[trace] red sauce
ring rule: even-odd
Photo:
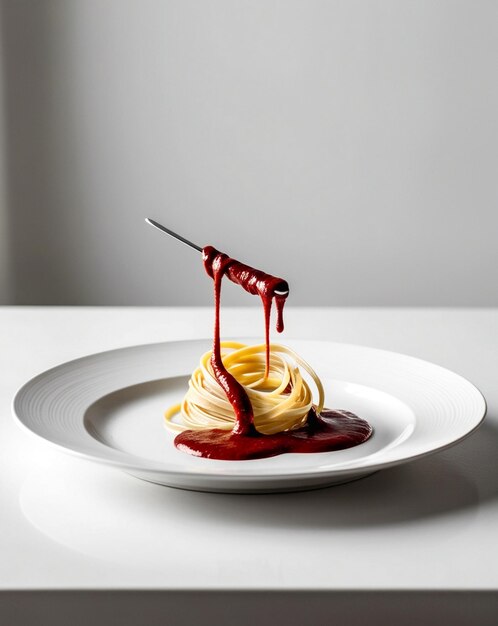
[[[289,290],[288,283],[284,280],[270,275],[239,262],[209,246],[203,248],[203,260],[206,271],[214,282],[215,318],[213,347],[211,361],[213,372],[234,410],[236,422],[232,431],[213,429],[197,431],[189,430],[180,433],[175,439],[175,444],[178,449],[196,456],[224,460],[244,460],[269,457],[285,453],[301,453],[322,452],[348,448],[364,442],[371,436],[372,429],[366,421],[349,412],[325,410],[319,415],[312,409],[309,413],[306,426],[298,430],[281,432],[273,435],[264,435],[255,430],[252,406],[243,386],[226,370],[221,359],[220,340],[220,303],[222,279],[224,275],[253,295],[259,295],[263,304],[265,322],[266,370],[268,374],[270,350],[270,323],[272,303],[276,301],[277,317],[276,328],[278,333],[284,330],[283,309]]]
[[[336,411],[325,409],[320,415],[309,418],[307,426],[296,431],[286,431],[271,435],[263,435],[256,432],[248,435],[238,435],[231,431],[216,429],[200,431],[187,430],[176,437],[175,444],[180,450],[199,457],[227,460],[245,460],[269,457],[287,453],[306,453],[331,451],[353,447],[367,440],[372,433],[372,429],[366,421],[349,412],[336,410]]]

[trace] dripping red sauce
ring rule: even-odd
[[[280,432],[272,435],[264,435],[258,432],[254,425],[253,409],[245,389],[225,368],[221,359],[220,336],[220,304],[222,279],[224,275],[253,295],[259,295],[263,305],[265,325],[266,359],[266,375],[269,369],[270,345],[270,324],[272,304],[275,299],[277,313],[276,330],[280,333],[284,330],[283,313],[284,305],[289,292],[289,286],[285,280],[270,275],[235,260],[207,245],[202,251],[204,267],[214,283],[215,318],[213,347],[211,361],[213,372],[233,408],[235,415],[235,424],[231,431],[212,429],[197,431],[187,430],[176,436],[174,444],[177,448],[194,456],[224,460],[245,460],[269,457],[287,453],[305,453],[330,451],[348,448],[364,442],[371,436],[372,429],[366,421],[349,412],[325,409],[318,415],[313,408],[309,412],[306,426],[297,430]]]

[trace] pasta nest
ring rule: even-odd
[[[312,368],[290,348],[277,344],[270,344],[269,373],[266,377],[266,344],[250,346],[238,342],[222,341],[221,346],[222,362],[227,370],[244,388],[250,400],[253,410],[255,428],[263,434],[270,434],[304,427],[309,412],[313,405],[313,396],[307,381],[303,378],[299,366],[306,371],[317,387],[318,395],[316,409],[319,413],[323,409],[324,393],[322,383]],[[210,359],[213,352],[209,351],[202,355],[198,368],[193,372],[189,382],[189,388],[182,402],[168,409],[165,414],[166,425],[171,430],[178,432],[188,429],[193,430],[216,429],[231,430],[235,422],[235,413],[223,390],[215,378]],[[172,419],[181,412],[181,423]]]

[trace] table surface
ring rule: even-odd
[[[463,442],[444,452],[341,486],[305,493],[249,496],[186,492],[143,482],[118,471],[67,455],[22,431],[13,420],[10,406],[14,393],[27,379],[54,365],[90,353],[135,344],[211,336],[212,314],[211,308],[116,308],[0,307],[1,366],[0,391],[0,510],[0,590],[92,589],[245,590],[496,590],[498,586],[498,383],[498,309],[376,309],[288,308],[286,319],[288,338],[323,339],[367,345],[410,354],[452,369],[478,385],[488,401],[488,416],[479,430]],[[263,328],[259,308],[235,309],[223,309],[223,336],[259,335]]]

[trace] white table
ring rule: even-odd
[[[467,377],[479,387],[489,402],[488,416],[480,430],[464,442],[445,452],[342,486],[307,493],[253,496],[240,496],[187,492],[145,483],[120,472],[65,455],[20,430],[10,415],[10,402],[17,388],[34,374],[61,362],[94,352],[133,344],[211,336],[212,314],[211,308],[82,308],[20,307],[0,309],[0,465],[0,625],[22,624],[121,624],[315,624],[416,624],[420,623],[495,624],[498,611],[498,311],[489,309],[287,309],[287,337],[328,339],[391,349],[434,361]],[[222,310],[223,336],[262,334],[262,317],[259,308]]]

